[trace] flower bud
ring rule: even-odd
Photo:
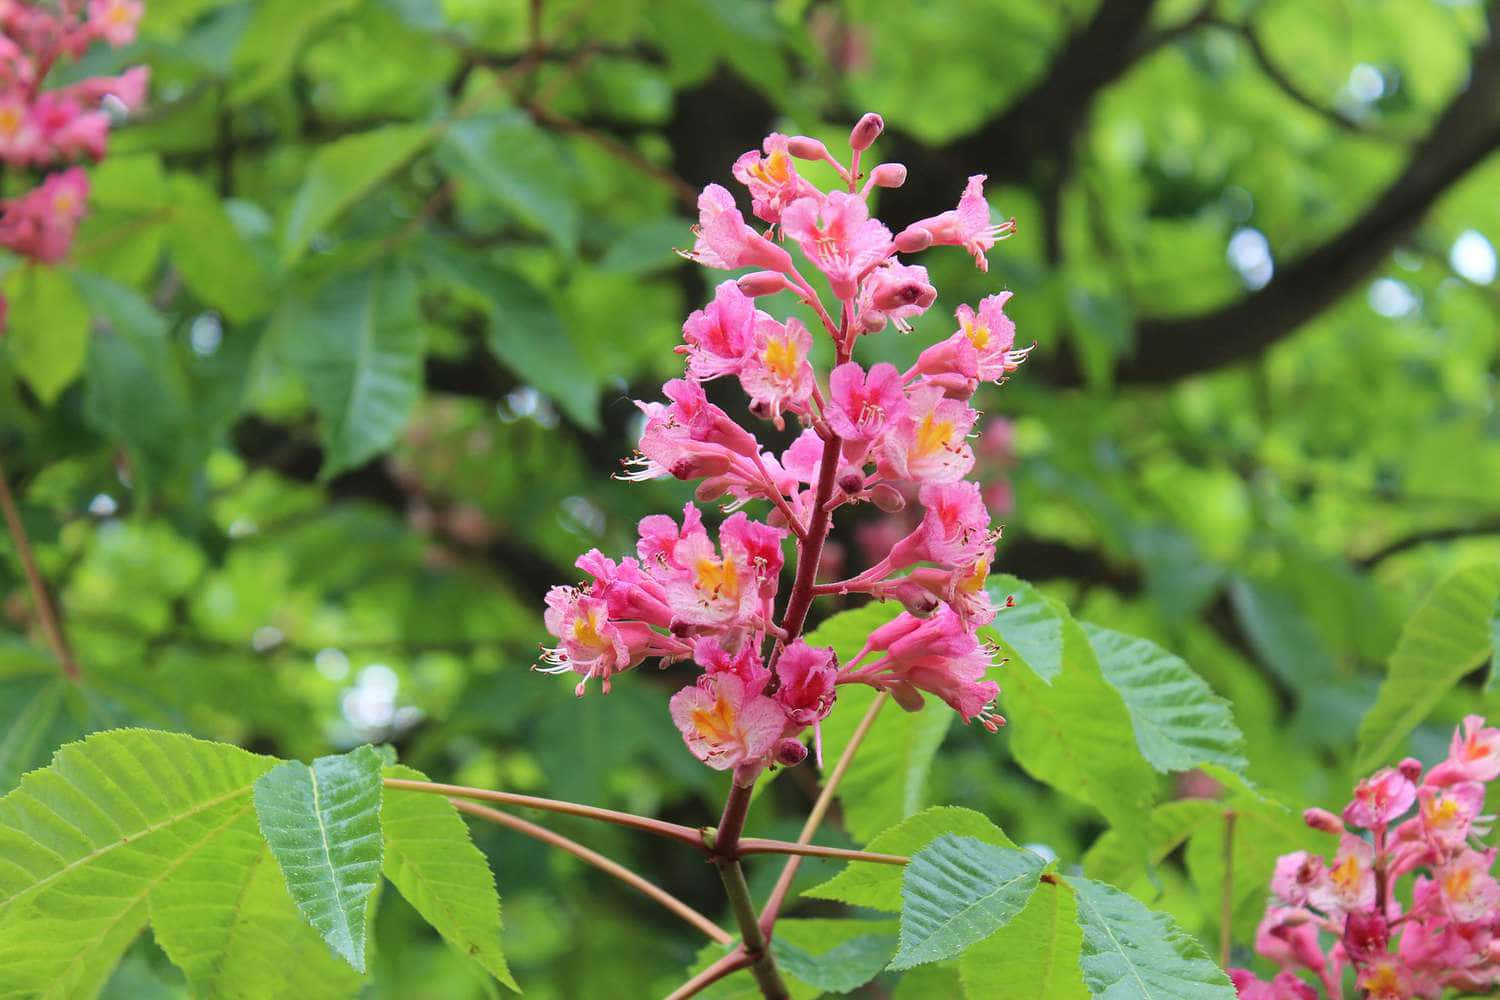
[[[774,752],[774,758],[777,763],[786,767],[793,767],[803,762],[808,756],[808,749],[800,740],[789,737],[781,740],[777,745]]]
[[[697,500],[704,503],[710,503],[718,500],[726,494],[730,485],[729,477],[715,477],[706,479],[700,483],[695,489],[694,495]]]
[[[905,712],[919,712],[925,705],[925,700],[921,692],[909,682],[903,681],[893,685],[888,689],[893,699]]]
[[[1421,776],[1423,770],[1423,766],[1421,762],[1415,758],[1411,757],[1407,757],[1398,764],[1398,769],[1407,780],[1416,783]]]
[[[1385,918],[1377,912],[1354,911],[1348,914],[1342,941],[1346,954],[1355,962],[1366,963],[1377,957],[1386,954],[1390,936],[1389,927]]]
[[[799,135],[791,137],[787,140],[787,151],[793,156],[800,159],[813,161],[828,160],[832,158],[824,143],[814,138]]]
[[[866,334],[875,333],[885,328],[887,324],[887,316],[883,312],[876,310],[867,310],[860,313],[860,332]]]
[[[900,602],[905,610],[918,619],[930,618],[942,605],[936,595],[908,577],[896,581],[882,588],[878,594],[882,599],[894,598]]]
[[[924,310],[932,305],[936,298],[936,290],[932,285],[913,279],[905,280],[883,281],[877,287],[873,296],[873,303],[878,310],[889,312],[903,307],[915,305]]]
[[[907,168],[902,164],[893,162],[880,164],[871,170],[870,179],[878,187],[895,189],[903,186],[907,178]]]
[[[1342,821],[1332,813],[1324,809],[1313,807],[1304,811],[1303,818],[1305,823],[1311,828],[1322,832],[1337,834],[1344,832],[1344,826]]]
[[[906,505],[906,498],[899,490],[887,483],[879,483],[870,489],[869,494],[871,499],[877,508],[887,513],[896,513],[904,509]]]
[[[884,124],[882,117],[878,113],[870,112],[862,116],[853,128],[850,135],[850,146],[856,151],[862,151],[868,148],[879,136],[883,132]]]
[[[899,253],[909,254],[923,250],[931,246],[933,241],[931,233],[927,229],[914,226],[903,231],[894,238],[894,246]]]
[[[777,293],[792,288],[785,276],[775,271],[764,270],[750,273],[737,279],[736,284],[740,292],[753,298]]]
[[[679,480],[687,480],[720,476],[730,469],[731,463],[728,456],[720,454],[695,454],[684,456],[672,464],[669,470],[670,474]]]
[[[863,492],[864,480],[863,472],[857,468],[849,467],[840,473],[837,483],[840,490],[851,496],[855,496]]]

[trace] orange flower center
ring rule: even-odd
[[[786,153],[779,151],[775,151],[768,156],[758,161],[749,168],[751,175],[769,184],[777,184],[786,182],[790,176],[790,159]]]
[[[721,596],[736,600],[740,594],[740,581],[735,564],[731,559],[718,560],[704,558],[698,561],[695,567],[696,584],[699,590],[707,592],[716,597]]]
[[[691,715],[691,721],[699,736],[711,744],[719,745],[729,742],[735,735],[736,714],[734,708],[721,694],[716,699],[712,707],[694,709]]]
[[[774,339],[769,340],[763,354],[763,360],[766,366],[784,380],[791,380],[795,375],[802,360],[800,352],[790,338],[782,340]]]
[[[940,450],[949,447],[955,430],[954,422],[947,420],[940,420],[932,413],[928,413],[919,425],[917,431],[914,452],[919,457],[928,457]]]

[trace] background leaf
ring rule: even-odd
[[[966,950],[958,962],[966,997],[986,997],[992,1000],[1030,1000],[1044,997],[1048,1000],[1086,1000],[1090,995],[1082,982],[1080,966],[1082,935],[1077,923],[1077,904],[1071,889],[1064,883],[1044,881],[1037,886],[1022,912],[996,932]]]
[[[43,265],[28,263],[9,272],[0,283],[8,308],[6,341],[17,371],[45,403],[51,403],[82,370],[86,356],[90,317],[86,305],[65,273]]]

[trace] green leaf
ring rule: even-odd
[[[901,969],[954,957],[1008,923],[1025,908],[1047,863],[1032,851],[994,846],[974,838],[943,834],[912,857],[903,874],[899,948],[890,968]]]
[[[778,920],[771,946],[776,960],[784,973],[820,990],[840,994],[847,993],[870,981],[885,967],[896,947],[897,925],[891,921],[812,919]]]
[[[1004,832],[981,813],[958,806],[935,806],[923,810],[881,833],[868,843],[866,851],[912,856],[944,834],[959,835],[999,847],[1012,848],[1016,846]],[[896,912],[901,909],[902,867],[852,860],[844,870],[825,883],[805,891],[805,895],[840,901],[851,905]]]
[[[83,368],[87,351],[90,313],[67,274],[50,266],[29,262],[7,273],[0,286],[8,305],[6,342],[15,361],[16,369],[46,405],[50,405]]]
[[[232,322],[244,322],[263,312],[270,301],[270,284],[257,259],[229,217],[218,197],[206,184],[191,175],[179,174],[172,177],[169,184],[172,200],[170,225],[167,231],[167,241],[174,265],[189,289],[208,305],[218,309]]]
[[[1296,690],[1327,682],[1336,668],[1322,636],[1289,595],[1277,589],[1241,578],[1232,581],[1229,590],[1232,605],[1258,655],[1283,681]]]
[[[1063,627],[1069,616],[1063,607],[1037,590],[1030,584],[1013,576],[1001,574],[991,578],[987,588],[1001,610],[993,626],[1003,651],[1013,659],[1018,659],[1042,680],[1049,683],[1063,670]],[[1014,606],[1007,606],[1006,597],[1014,597]]]
[[[965,995],[993,1000],[1087,1000],[1089,995],[1081,976],[1080,964],[1082,935],[1077,923],[1077,902],[1068,886],[1055,882],[1042,882],[1031,896],[1024,910],[1004,927],[968,949],[958,961]]]
[[[1215,801],[1204,799],[1181,799],[1163,803],[1153,810],[1143,827],[1126,832],[1114,827],[1099,837],[1089,849],[1083,860],[1083,871],[1091,877],[1114,884],[1129,886],[1147,873],[1149,867],[1160,864],[1200,829],[1221,829],[1224,807]]]
[[[303,47],[312,35],[329,22],[356,6],[358,0],[263,0],[252,7],[251,19],[235,51],[236,80],[230,92],[230,103],[241,104],[253,100],[288,77]]]
[[[502,206],[551,240],[568,255],[576,253],[578,237],[578,212],[561,151],[552,136],[534,124],[525,113],[513,110],[498,114],[480,116],[450,123],[440,144],[441,155],[453,170],[476,182]]]
[[[181,865],[168,885],[151,894],[149,909],[154,938],[168,956],[186,975],[193,995],[211,997],[351,997],[360,987],[360,977],[343,961],[331,953],[317,932],[304,921],[256,824],[253,810],[246,809],[213,842],[210,850],[199,851]]]
[[[954,713],[939,702],[912,714],[887,703],[864,739],[839,787],[838,796],[843,807],[845,826],[856,840],[866,841],[924,807],[927,780],[935,755],[953,721]],[[874,604],[833,616],[805,638],[813,646],[833,646],[843,662],[855,655],[873,629],[895,617],[901,609],[893,604]],[[845,685],[839,689],[837,709],[822,724],[824,768],[832,768],[876,695],[874,690],[863,685]]]
[[[1487,694],[1500,689],[1500,609],[1491,620],[1491,662],[1484,689]]]
[[[24,773],[45,764],[53,748],[83,735],[84,723],[70,709],[68,702],[69,685],[54,668],[46,674],[26,674],[0,678],[0,793],[11,791]]]
[[[370,897],[378,885],[382,859],[380,754],[368,745],[345,754],[318,758],[310,765],[285,761],[255,781],[254,804],[260,827],[300,911],[334,951],[362,973],[365,966],[365,920]]]
[[[1360,724],[1355,769],[1363,774],[1388,762],[1399,750],[1402,740],[1426,717],[1458,681],[1493,653],[1495,606],[1500,595],[1500,568],[1492,564],[1479,564],[1458,571],[1438,584],[1407,620],[1389,661],[1388,672],[1375,702]]]
[[[456,949],[473,958],[498,980],[519,993],[501,948],[501,908],[492,873],[484,856],[472,842],[466,825],[454,806],[442,796],[384,788],[381,821],[384,834],[384,872],[406,900]],[[383,776],[426,781],[426,776],[412,768],[398,765],[384,767]]]
[[[1078,925],[1082,933],[1081,966],[1085,983],[1095,997],[1108,997],[1112,1000],[1234,1000],[1235,991],[1224,972],[1205,954],[1200,944],[1185,932],[1167,915],[1154,911],[1122,891],[1087,878],[1072,876],[1065,878],[1077,895]]]
[[[0,996],[64,998],[93,995],[145,924],[152,895],[177,893],[176,875],[196,857],[216,858],[228,866],[221,834],[252,817],[251,784],[275,764],[274,759],[177,734],[119,729],[62,747],[48,767],[27,774],[16,789],[0,799]]]
[[[1207,764],[1217,764],[1239,773],[1247,766],[1242,751],[1243,736],[1234,722],[1230,707],[1183,660],[1147,640],[1086,623],[1082,625],[1106,680],[1120,693],[1129,711],[1140,752],[1160,772],[1183,771]]]
[[[425,148],[433,140],[434,128],[423,123],[387,126],[345,137],[320,147],[312,159],[303,182],[288,212],[281,239],[281,264],[287,269],[300,258],[312,238],[336,220],[342,213]]]
[[[1036,778],[1095,807],[1117,827],[1130,827],[1149,806],[1155,795],[1158,778],[1138,747],[1129,711],[1119,692],[1104,679],[1084,631],[1069,617],[1062,624],[1061,671],[1048,683],[1031,669],[1028,662],[1013,658],[1001,678],[1002,697],[1010,723],[1008,727],[1011,753],[1023,769]],[[997,635],[1004,636],[1006,610],[1001,612],[992,628]]]
[[[89,211],[81,223],[69,259],[79,267],[131,286],[139,286],[154,274],[162,253],[169,213],[167,189],[159,154],[118,155],[113,153],[89,171]]]
[[[288,355],[307,383],[309,393],[322,419],[321,431],[326,454],[323,477],[360,465],[392,444],[403,428],[422,390],[424,333],[419,314],[416,286],[410,274],[400,266],[385,264],[369,270],[335,276],[305,299],[293,300],[278,318]]]

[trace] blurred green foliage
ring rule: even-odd
[[[154,75],[149,110],[114,132],[69,269],[41,273],[5,264],[11,331],[0,343],[0,455],[85,680],[63,683],[44,646],[15,548],[0,545],[0,791],[84,731],[130,723],[184,730],[293,758],[384,740],[434,779],[554,795],[702,824],[714,816],[725,781],[690,759],[664,710],[678,671],[623,677],[609,697],[572,698],[571,684],[527,673],[541,638],[540,599],[582,549],[627,550],[639,516],[683,503],[680,483],[624,484],[606,478],[631,449],[636,408],[680,363],[670,348],[713,280],[671,253],[689,242],[693,195],[771,128],[838,141],[859,110],[880,110],[892,128],[875,152],[909,163],[913,181],[882,205],[894,226],[951,206],[968,172],[989,172],[992,203],[1020,225],[982,276],[959,251],[926,255],[943,298],[910,335],[872,337],[866,356],[906,360],[950,326],[953,306],[1004,286],[1033,361],[977,404],[1013,422],[1013,445],[978,471],[1014,493],[998,564],[1089,623],[1149,638],[1182,658],[1231,704],[1253,785],[1214,770],[1242,817],[1243,873],[1301,834],[1282,806],[1343,804],[1361,728],[1405,619],[1452,570],[1500,557],[1500,417],[1496,417],[1500,124],[1471,105],[1500,106],[1492,10],[1456,0],[942,2],[317,0],[149,0],[140,42],[81,63],[80,74],[148,62]],[[1024,709],[1050,671],[1070,684],[1068,656],[1042,667],[1017,646],[1020,663],[999,671],[1012,729],[992,737],[931,713],[903,717],[878,751],[916,765],[899,803],[861,798],[858,772],[826,843],[861,843],[931,801],[979,809],[1010,835],[1119,884],[1216,942],[1217,833],[1200,829],[1197,774],[1163,790],[1164,805],[1057,793],[1034,777],[1047,740]],[[505,898],[505,954],[530,997],[664,994],[699,957],[700,940],[590,868],[508,832],[475,829]],[[490,989],[393,892],[379,906],[367,996],[478,996]],[[1500,710],[1476,669],[1493,631],[1442,665],[1454,677],[1412,732],[1382,729],[1372,765],[1409,749],[1430,759],[1460,714]],[[700,862],[622,831],[548,819],[719,917],[723,902]],[[807,766],[786,772],[757,801],[749,833],[793,837],[816,784]],[[174,995],[182,981],[147,940],[117,970],[106,996]],[[894,996],[950,996],[964,970],[951,963],[904,977]],[[1244,882],[1234,896],[1240,959],[1263,896]],[[856,524],[835,536],[845,566],[864,561]],[[1154,850],[1150,871],[1120,861],[1121,840]],[[838,866],[810,861],[797,888],[827,880]],[[836,915],[835,904],[805,900],[797,917]],[[751,881],[764,894],[775,866],[759,864]]]

